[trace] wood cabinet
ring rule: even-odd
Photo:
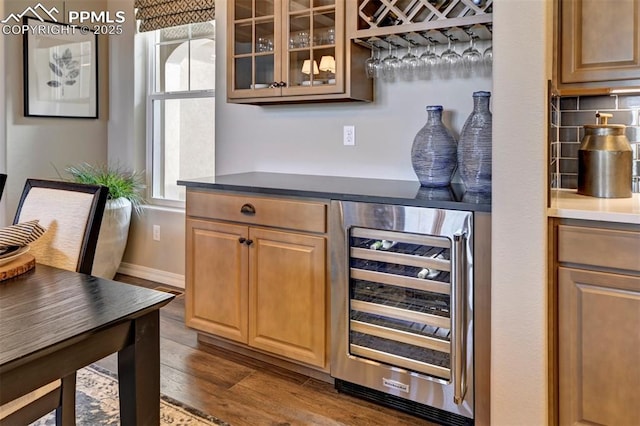
[[[323,236],[308,235],[257,228],[250,228],[249,238],[255,242],[249,247],[249,333],[248,344],[253,347],[320,367],[325,366],[326,280],[325,266],[326,240]]]
[[[230,0],[228,4],[227,41],[227,93],[229,102],[260,104],[274,103],[352,100],[369,101],[373,99],[373,82],[365,77],[364,62],[370,55],[369,50],[345,39],[345,2],[334,0]]]
[[[248,227],[213,221],[186,219],[187,251],[186,290],[186,324],[196,329],[242,343],[248,343],[248,249],[238,241],[242,238],[248,239]]]
[[[187,195],[187,213],[186,324],[198,330],[239,343],[264,352],[326,370],[328,305],[326,262],[326,204],[321,202],[210,193],[188,189]]]
[[[557,399],[558,413],[557,422],[561,425],[589,424],[618,425],[640,424],[640,394],[637,390],[640,383],[640,260],[640,227],[626,226],[578,221],[569,223],[554,221],[557,246],[555,267],[557,306],[551,310],[557,314],[557,339],[551,346],[557,346]]]
[[[640,0],[558,0],[557,6],[556,61],[556,85],[561,93],[584,90],[588,93],[601,91],[605,93],[611,89],[640,86]]]

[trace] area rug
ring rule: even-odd
[[[81,426],[120,425],[119,415],[118,382],[112,373],[97,366],[94,365],[78,370],[76,382],[76,425]],[[163,395],[161,395],[160,408],[160,425],[183,426],[229,426],[229,424],[222,421]],[[51,413],[30,426],[55,426],[55,415]]]

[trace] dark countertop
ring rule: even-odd
[[[244,192],[260,194],[292,196],[338,200],[404,205],[461,210],[491,212],[491,195],[464,193],[463,184],[453,184],[449,187],[441,188],[432,188],[422,187],[418,181],[409,181],[328,176],[259,172],[246,173],[182,180],[178,180],[178,185],[183,185],[189,188],[195,188]]]

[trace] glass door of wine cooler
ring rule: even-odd
[[[443,417],[434,416],[448,425],[453,417],[464,422],[474,418],[474,298],[474,213],[469,211],[336,200],[331,203],[330,225],[332,277],[331,297],[332,309],[331,376],[335,378],[338,389],[373,398],[394,401],[399,405],[429,411],[433,408],[447,412]]]
[[[448,238],[353,227],[349,236],[350,257],[349,352],[353,355],[401,367],[448,381],[451,379],[451,308],[451,243]]]

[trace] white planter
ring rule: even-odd
[[[120,198],[113,200],[107,200],[99,234],[96,251],[93,264],[92,275],[112,279],[115,275],[120,264],[126,247],[132,211],[132,206],[130,201],[125,198]]]

